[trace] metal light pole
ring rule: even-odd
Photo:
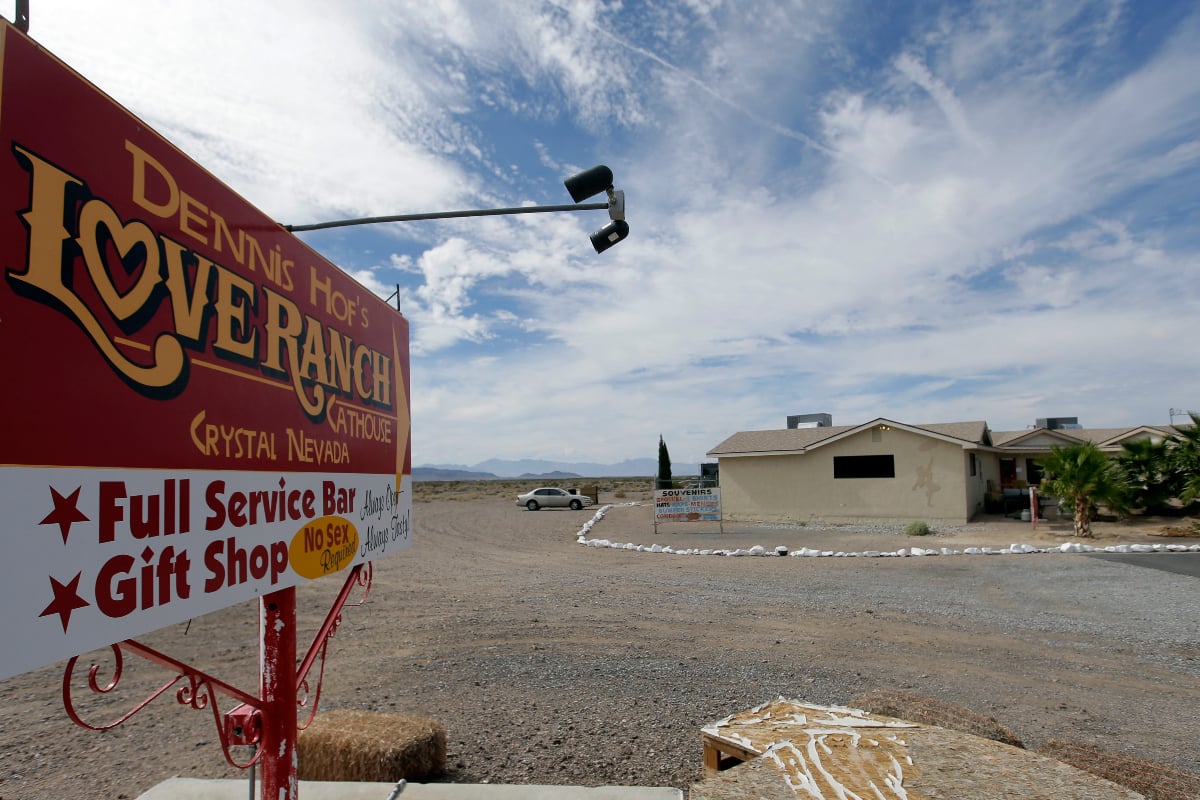
[[[510,207],[504,208],[416,213],[356,218],[297,225],[282,225],[288,232],[300,232],[370,224],[521,214],[564,212],[608,209],[611,221],[590,236],[597,254],[628,237],[629,229],[625,219],[625,203],[624,192],[613,188],[613,173],[607,166],[598,165],[566,179],[564,183],[576,204]],[[581,201],[603,192],[607,194],[607,202],[581,203]]]

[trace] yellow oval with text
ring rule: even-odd
[[[327,516],[308,521],[294,537],[289,548],[289,557],[292,568],[303,577],[313,579],[337,572],[352,564],[359,549],[359,536],[353,523],[341,517]]]

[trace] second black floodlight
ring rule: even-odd
[[[589,236],[596,253],[601,253],[627,237],[629,233],[629,225],[623,220],[613,220]]]

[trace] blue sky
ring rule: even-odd
[[[995,431],[1024,428],[1043,416],[1075,416],[1091,427],[1168,423],[1168,408],[1200,409],[1200,200],[1200,10],[1193,2],[829,2],[508,0],[299,2],[34,0],[30,34],[277,220],[296,224],[348,217],[570,202],[560,181],[574,171],[605,162],[626,194],[631,238],[598,256],[586,236],[608,220],[603,211],[400,224],[300,234],[303,239],[384,297],[397,287],[412,334],[413,464],[473,464],[492,457],[608,462],[654,456],[662,433],[676,462],[696,461],[734,431],[783,427],[788,414],[827,412],[841,425],[883,417],[914,423],[985,419]]]

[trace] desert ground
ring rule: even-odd
[[[367,602],[346,612],[329,649],[319,708],[353,708],[432,717],[449,732],[446,781],[596,785],[617,784],[687,787],[701,778],[701,726],[779,696],[820,704],[844,704],[870,689],[901,689],[993,716],[1033,748],[1051,737],[1085,742],[1200,773],[1195,721],[1200,717],[1200,580],[1186,575],[1073,553],[842,559],[671,555],[581,546],[576,535],[596,509],[526,512],[512,498],[529,483],[417,484],[414,505],[415,545],[377,561]],[[97,733],[76,726],[63,710],[63,663],[0,681],[0,800],[61,797],[132,798],[170,776],[246,778],[223,759],[211,712],[176,704],[173,690],[112,731]],[[855,551],[1027,544],[1048,548],[1071,539],[1067,521],[1041,525],[991,518],[913,539],[894,528],[780,527],[683,522],[654,529],[647,482],[601,481],[600,504],[614,504],[589,537],[684,548],[784,547]],[[257,686],[257,609],[251,602],[142,637],[143,642],[254,694]],[[136,703],[138,690],[166,677],[160,669],[131,658],[116,697],[96,701],[77,690],[84,713],[100,720]],[[1191,521],[1157,519],[1097,524],[1099,543],[1197,543],[1200,539],[1163,537],[1164,528],[1184,529]],[[342,582],[324,578],[298,591],[303,643],[311,637]]]

